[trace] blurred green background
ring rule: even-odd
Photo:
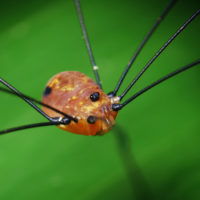
[[[116,121],[117,127],[102,137],[86,137],[65,132],[55,127],[45,127],[16,132],[0,136],[0,199],[6,200],[65,199],[75,200],[140,199],[200,199],[200,92],[200,67],[198,66],[164,83],[141,96],[120,112]],[[46,82],[55,74],[62,71],[80,71],[93,78],[93,74],[81,31],[73,0],[15,1],[0,1],[0,73],[2,77],[22,92],[40,100]],[[81,5],[92,46],[105,92],[110,92],[115,86],[124,68],[149,29],[170,1],[162,1],[156,0],[148,1],[96,0],[98,1],[81,0]],[[166,50],[155,62],[130,92],[129,96],[160,77],[199,58],[200,48],[200,15]],[[120,94],[128,83],[141,69],[161,46],[200,6],[198,1],[179,1],[150,40],[135,63],[121,89]],[[42,117],[21,100],[17,98],[4,93],[0,93],[0,130],[20,125],[45,121]]]

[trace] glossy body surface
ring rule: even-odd
[[[51,78],[46,87],[42,99],[43,103],[47,104],[77,119],[78,122],[71,121],[68,125],[59,125],[58,127],[67,131],[74,133],[85,135],[103,135],[111,129],[114,124],[117,113],[116,111],[112,111],[111,106],[111,98],[108,97],[94,81],[83,74],[79,72],[73,71],[66,71],[58,74]],[[62,117],[62,115],[51,110],[47,108],[43,107],[43,109],[49,116],[54,117]],[[99,95],[98,99],[92,101],[91,95],[98,93]],[[93,119],[92,121],[89,119]]]

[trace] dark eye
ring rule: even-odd
[[[99,100],[99,96],[100,96],[99,92],[94,92],[94,93],[90,95],[90,97],[91,101],[95,102],[95,101]]]
[[[87,118],[87,122],[91,124],[94,124],[96,121],[97,120],[96,117],[92,116],[90,116]]]

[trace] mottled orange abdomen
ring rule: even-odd
[[[71,71],[65,71],[67,72],[62,72],[52,77],[48,83],[43,95],[42,102],[51,106],[73,117],[78,119],[78,122],[71,121],[69,125],[58,125],[58,127],[67,131],[78,134],[87,135],[102,135],[109,131],[115,123],[115,119],[117,115],[117,112],[112,110],[111,105],[111,98],[109,98],[95,82],[83,74],[79,72]],[[53,117],[63,117],[62,115],[50,109],[43,107],[44,112]],[[98,99],[91,99],[91,94],[94,94],[98,96]],[[87,118],[92,116],[95,120],[94,122]]]

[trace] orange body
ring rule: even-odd
[[[111,105],[112,98],[109,98],[95,82],[83,74],[79,72],[71,71],[66,71],[58,74],[51,78],[47,85],[48,92],[43,94],[42,102],[59,110],[73,117],[78,119],[78,122],[71,121],[69,125],[58,125],[58,127],[67,131],[78,134],[87,135],[102,135],[109,131],[115,123],[115,119],[117,115],[117,112],[112,110]],[[52,117],[63,117],[62,115],[45,107],[42,107],[45,113]],[[91,101],[90,97],[94,92],[99,92],[99,98],[96,102]],[[87,122],[89,116],[93,116],[98,120],[93,124]]]

